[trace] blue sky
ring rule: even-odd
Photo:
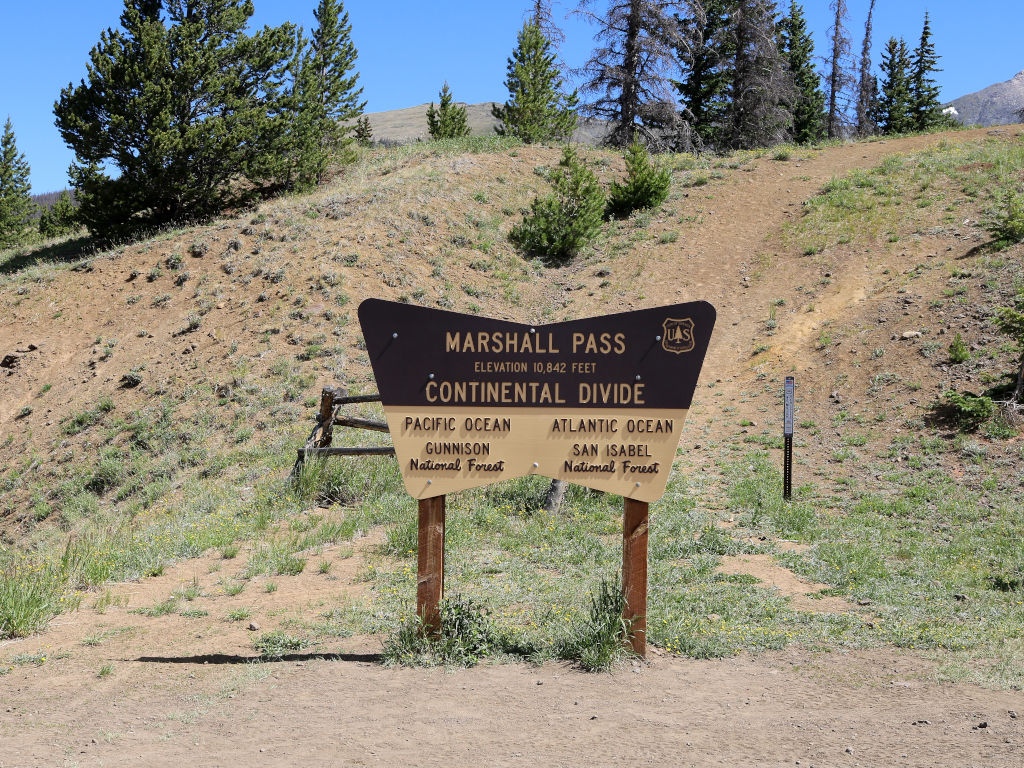
[[[471,103],[504,99],[505,64],[529,0],[432,0],[350,0],[346,4],[359,54],[358,67],[369,112],[403,108],[434,100],[443,81],[448,80],[457,99]],[[63,189],[67,184],[66,170],[73,158],[53,124],[52,106],[62,87],[83,77],[88,54],[104,28],[117,25],[123,0],[53,0],[26,2],[2,0],[0,11],[0,121],[10,114],[20,148],[31,165],[33,193]],[[931,14],[935,42],[943,71],[937,76],[945,101],[1007,79],[1024,69],[1024,51],[1019,37],[1024,26],[1024,4],[1019,0],[929,0],[876,0],[873,57],[875,63],[888,36],[904,36],[913,47],[919,37],[925,9]],[[310,27],[315,0],[255,0],[254,26],[290,21]],[[567,36],[562,55],[571,67],[584,63],[592,47],[594,28],[574,17],[561,22]],[[830,21],[829,0],[806,0],[802,4],[815,37],[817,54],[823,53]],[[854,51],[859,53],[868,0],[848,0]],[[560,19],[576,4],[555,1],[555,16]]]

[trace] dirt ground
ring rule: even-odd
[[[649,663],[629,666],[611,674],[584,674],[557,664],[488,666],[459,671],[384,669],[366,643],[352,638],[339,653],[297,655],[275,663],[248,665],[246,655],[197,655],[154,645],[133,659],[107,654],[118,666],[115,675],[101,681],[75,661],[39,671],[13,673],[4,682],[3,708],[0,712],[0,766],[223,766],[246,765],[287,766],[515,766],[646,765],[669,766],[1019,766],[1024,764],[1024,699],[1021,694],[926,682],[929,664],[914,656],[883,651],[815,654],[799,650],[721,661],[686,661],[653,654]]]
[[[0,768],[39,766],[288,765],[657,766],[1024,766],[1024,694],[936,682],[933,663],[920,655],[888,649],[829,653],[798,649],[719,661],[689,661],[652,652],[647,663],[628,665],[611,674],[588,675],[559,664],[485,666],[461,671],[390,669],[379,663],[380,638],[349,638],[274,662],[255,664],[248,622],[224,622],[224,608],[256,604],[255,621],[268,630],[292,607],[314,615],[324,604],[354,596],[364,587],[354,577],[361,557],[341,560],[331,582],[310,573],[281,580],[277,593],[217,598],[217,617],[191,620],[177,615],[153,618],[127,614],[128,609],[152,605],[209,563],[191,560],[156,578],[113,588],[124,600],[103,614],[87,609],[58,617],[41,636],[0,643],[0,659],[46,653],[45,663],[16,665],[0,677]],[[836,372],[824,368],[812,344],[822,322],[873,321],[893,288],[881,266],[902,267],[941,249],[954,259],[974,247],[968,239],[916,242],[884,256],[861,248],[814,259],[773,259],[771,238],[830,177],[877,164],[886,154],[919,150],[944,138],[932,136],[835,148],[795,162],[761,161],[737,180],[720,186],[702,208],[703,220],[668,248],[651,239],[615,262],[616,279],[625,274],[636,288],[615,310],[701,298],[716,304],[719,320],[705,372],[719,382],[722,401],[707,400],[691,411],[683,443],[714,442],[727,433],[717,407],[752,386],[756,365],[773,375],[797,370],[806,414],[826,421]],[[1,338],[5,348],[32,338],[51,354],[35,368],[26,355],[26,383],[0,409],[0,424],[12,424],[18,410],[49,376],[67,369],[55,392],[84,406],[114,380],[89,371],[95,336],[117,327],[127,354],[149,345],[182,346],[171,333],[182,324],[177,314],[149,330],[169,338],[131,340],[139,321],[114,306],[131,269],[146,269],[154,257],[130,250],[116,261],[98,263],[89,275],[61,275],[60,283],[82,283],[68,299],[67,332],[49,322],[49,308],[29,303]],[[605,312],[592,265],[563,271],[551,292],[563,295],[564,314],[579,317]],[[791,301],[779,314],[780,332],[762,359],[750,360],[772,300],[825,274],[830,279],[810,307]],[[723,572],[752,574],[791,597],[794,604],[821,585],[808,585],[770,561],[738,558],[723,563]],[[230,339],[247,317],[228,300],[216,307],[210,323]],[[26,421],[43,436],[57,433],[57,415],[40,412]],[[354,301],[382,290],[374,275],[364,274],[353,293]],[[714,466],[706,455],[696,451],[685,458],[688,470]],[[199,343],[212,367],[217,334]],[[762,419],[753,400],[736,414]],[[987,136],[983,130],[956,135],[956,139]],[[873,371],[867,366],[855,375],[866,381]],[[196,259],[193,271],[215,269]],[[520,163],[537,162],[526,149]]]

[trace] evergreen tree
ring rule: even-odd
[[[30,168],[23,154],[18,152],[14,131],[9,116],[5,123],[2,138],[0,138],[0,248],[7,248],[18,245],[26,239],[32,228],[32,218],[35,207],[31,198],[31,186],[29,180]]]
[[[580,0],[577,12],[599,26],[595,39],[601,43],[581,70],[585,79],[581,90],[594,96],[584,107],[586,114],[614,123],[606,139],[608,145],[624,147],[631,143],[635,134],[639,134],[646,142],[661,145],[678,133],[677,112],[670,94],[670,74],[675,74],[678,68],[675,50],[681,39],[678,25],[671,14],[685,11],[685,3],[680,0],[612,0],[602,15],[588,9],[598,0]]]
[[[58,237],[75,232],[79,229],[77,210],[68,191],[64,190],[52,206],[41,213],[38,224],[40,235],[45,238],[51,238]]]
[[[883,76],[879,106],[879,125],[885,135],[903,133],[913,130],[915,126],[910,81],[910,54],[905,41],[891,37],[887,43],[880,66]]]
[[[624,185],[613,181],[609,192],[606,212],[609,217],[626,218],[635,210],[659,207],[668,196],[672,176],[667,168],[659,168],[652,164],[646,148],[635,138],[633,143],[627,148],[625,158],[627,176]]]
[[[258,162],[255,173],[264,178],[273,179],[276,189],[292,191],[308,189],[315,185],[325,174],[331,158],[331,149],[328,133],[333,129],[324,117],[321,82],[312,61],[310,42],[301,28],[292,28],[293,39],[291,60],[287,66],[285,81],[278,97],[271,106],[273,123],[281,128],[273,134],[273,152],[266,152]]]
[[[366,115],[362,115],[357,120],[354,129],[353,135],[356,141],[363,146],[371,146],[373,142],[373,133],[371,124],[369,119]]]
[[[676,15],[680,38],[676,45],[677,54],[683,70],[682,80],[672,82],[680,97],[684,118],[692,130],[692,143],[699,147],[706,146],[717,147],[722,146],[729,105],[729,91],[731,79],[731,37],[726,34],[735,0],[694,0],[685,15]]]
[[[825,98],[820,87],[820,80],[813,64],[813,41],[807,27],[802,8],[795,0],[791,0],[790,13],[779,22],[780,51],[786,60],[798,92],[793,107],[793,140],[800,145],[821,140],[825,136],[827,117],[825,110]]]
[[[939,89],[931,75],[940,71],[936,66],[938,59],[934,45],[931,40],[932,35],[928,13],[926,11],[919,44],[914,51],[911,66],[910,93],[915,129],[921,132],[942,123],[941,104],[939,100]]]
[[[439,94],[439,105],[436,110],[432,101],[426,114],[427,118],[429,135],[435,140],[457,138],[469,135],[468,116],[466,108],[454,102],[448,83],[445,82]]]
[[[294,31],[290,25],[264,29],[252,36],[245,34],[253,9],[252,0],[126,0],[119,30],[107,29],[91,52],[86,81],[66,86],[55,106],[57,128],[77,157],[70,171],[82,221],[96,235],[108,240],[176,222],[205,217],[260,190],[273,166],[266,158],[279,149],[281,135],[287,131],[289,115],[279,108],[287,68],[294,51]],[[109,177],[106,168],[117,170]]]
[[[508,60],[506,85],[510,96],[503,106],[493,106],[492,115],[502,122],[496,129],[497,134],[514,136],[527,143],[545,142],[570,138],[576,126],[575,108],[578,102],[576,90],[566,96],[562,91],[562,82],[550,44],[536,24],[527,22],[519,33],[516,48]]]
[[[792,75],[778,49],[775,22],[775,4],[766,0],[738,0],[730,24],[734,57],[732,73],[728,143],[736,149],[768,146],[786,141],[791,135],[793,120],[791,109],[797,95]]]
[[[871,0],[867,17],[859,67],[858,94],[856,109],[856,122],[857,134],[862,137],[873,135],[877,129],[877,124],[873,121],[871,115],[872,87],[874,83],[877,92],[877,85],[871,73],[871,60],[870,53],[872,42],[872,23],[875,0]]]
[[[829,138],[840,138],[849,122],[847,114],[850,99],[849,92],[854,82],[850,71],[851,67],[850,56],[851,52],[850,41],[846,28],[848,14],[846,0],[832,0],[830,8],[834,13],[833,24],[829,31],[829,38],[831,42],[831,54],[827,62],[828,78],[828,95],[827,134]]]
[[[550,195],[534,198],[529,215],[510,231],[509,239],[528,254],[540,257],[554,264],[559,264],[572,258],[596,237],[602,225],[605,197],[596,177],[571,145],[566,145],[559,166],[552,174],[553,191]]]
[[[322,131],[326,144],[335,152],[342,151],[349,141],[346,123],[362,114],[366,104],[361,98],[363,88],[357,88],[358,73],[353,70],[358,53],[351,39],[351,25],[342,0],[321,0],[313,14],[318,24],[312,33],[310,58],[320,101],[320,112],[318,116],[322,122]]]

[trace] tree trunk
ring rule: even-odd
[[[568,482],[555,479],[550,484],[541,507],[547,512],[557,514],[566,492]]]
[[[833,45],[831,67],[829,82],[830,86],[828,120],[828,138],[836,138],[838,134],[838,118],[837,114],[839,90],[841,85],[842,21],[843,2],[839,1],[836,5],[836,11],[832,41]]]
[[[631,0],[624,47],[623,78],[620,100],[620,124],[616,131],[616,145],[626,146],[632,141],[635,129],[635,120],[639,112],[638,74],[640,65],[639,37],[640,31],[640,0]]]

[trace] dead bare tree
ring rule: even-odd
[[[611,146],[625,147],[636,136],[653,148],[662,148],[673,142],[679,133],[679,116],[672,93],[670,76],[680,73],[675,51],[684,42],[673,14],[685,11],[687,3],[677,0],[612,0],[604,13],[594,12],[595,0],[581,0],[575,12],[596,24],[598,29],[595,39],[599,44],[579,73],[585,78],[580,90],[593,97],[582,109],[589,116],[611,121],[615,125],[605,141]]]
[[[538,26],[545,37],[551,44],[553,48],[558,49],[565,42],[566,38],[564,33],[554,20],[551,0],[534,0],[524,15],[531,21]]]
[[[877,127],[874,123],[871,106],[875,95],[874,79],[871,73],[872,18],[876,0],[871,0],[867,17],[859,67],[859,74],[858,95],[856,109],[857,132],[859,136],[868,136],[874,134]]]
[[[792,106],[798,94],[793,76],[778,49],[773,3],[766,0],[738,0],[731,14],[730,33],[734,59],[729,112],[729,145],[738,148],[748,148],[768,146],[786,141],[790,136],[793,123]]]
[[[841,137],[849,123],[847,116],[850,98],[850,90],[854,83],[850,68],[851,44],[846,27],[848,12],[846,0],[832,0],[830,7],[834,13],[834,22],[828,33],[831,44],[831,55],[827,61],[829,90],[827,128],[828,138]]]

